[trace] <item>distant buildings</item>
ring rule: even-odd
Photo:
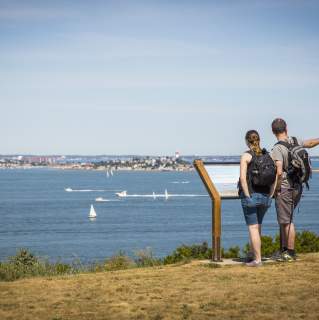
[[[45,166],[60,169],[71,169],[94,170],[140,170],[149,171],[153,170],[162,171],[184,171],[191,170],[192,168],[191,162],[183,161],[178,152],[173,156],[169,157],[169,156],[117,156],[41,156],[26,155],[12,156],[0,156],[0,168],[20,168],[41,167]]]

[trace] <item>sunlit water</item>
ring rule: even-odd
[[[14,170],[0,170],[0,260],[15,254],[17,249],[23,247],[28,248],[39,255],[48,257],[53,260],[60,258],[66,262],[78,258],[85,262],[103,259],[121,250],[131,254],[136,250],[151,247],[156,256],[164,256],[181,244],[193,244],[211,240],[211,200],[207,197],[196,197],[156,198],[117,198],[115,194],[116,190],[127,190],[129,194],[152,194],[152,192],[163,194],[166,188],[169,193],[181,194],[206,195],[206,192],[196,172],[115,172],[114,176],[106,177],[105,172],[95,171],[68,171],[44,169]],[[222,246],[227,247],[235,245],[243,246],[247,241],[247,232],[239,200],[231,200],[223,202],[222,215]],[[311,230],[319,233],[319,172],[312,178],[310,191],[305,192],[299,210],[296,214],[296,223],[299,230]],[[264,234],[274,235],[278,228],[273,206],[264,217]],[[89,221],[88,216],[91,203],[97,212],[96,221]],[[65,192],[66,187],[78,190],[103,190],[105,191]],[[113,200],[108,202],[94,202],[97,197]]]

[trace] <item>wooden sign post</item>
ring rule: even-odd
[[[237,165],[239,169],[239,162],[235,162],[219,163],[216,162],[212,163],[205,162],[205,163],[201,160],[194,160],[194,166],[206,188],[209,195],[212,201],[212,252],[213,250],[212,259],[214,261],[222,261],[221,250],[221,199],[237,199],[238,197],[237,190],[234,189],[230,190],[226,190],[222,193],[217,189],[205,167],[205,165],[221,165],[225,166],[232,165],[232,166]]]

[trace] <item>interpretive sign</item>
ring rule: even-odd
[[[239,162],[226,163],[204,162],[201,160],[195,160],[194,165],[212,200],[212,249],[213,255],[212,257],[213,261],[221,261],[221,199],[234,199],[238,198],[238,192],[237,188],[240,172],[240,167]]]
[[[210,179],[215,186],[221,197],[221,198],[238,197],[238,191],[237,187],[240,173],[240,169],[239,164],[222,164],[208,163],[204,163],[204,166],[208,174]]]

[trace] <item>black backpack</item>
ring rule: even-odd
[[[257,156],[254,152],[248,152],[252,155],[252,159],[248,168],[248,177],[249,181],[252,185],[252,187],[269,187],[275,182],[276,178],[276,167],[274,162],[269,153],[266,149],[262,149],[262,154]]]
[[[279,141],[277,144],[285,146],[288,150],[288,167],[285,171],[293,183],[302,184],[304,183],[309,190],[309,186],[308,182],[312,175],[311,161],[308,153],[305,148],[299,145],[296,137],[292,137],[293,142],[292,144],[285,141]]]

